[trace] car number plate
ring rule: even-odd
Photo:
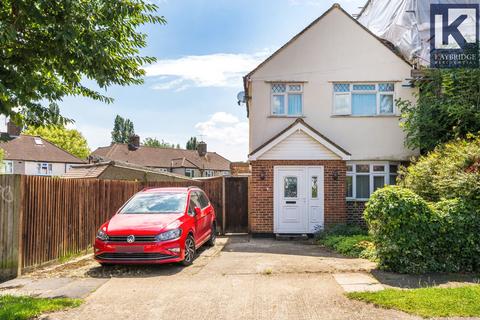
[[[129,253],[135,253],[144,252],[144,246],[116,246],[116,252]]]

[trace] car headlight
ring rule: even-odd
[[[96,238],[102,240],[102,241],[106,241],[108,240],[108,236],[104,230],[100,229],[97,232]]]
[[[156,236],[156,240],[159,241],[165,241],[174,239],[179,238],[182,232],[182,230],[180,229],[174,229],[162,233]]]

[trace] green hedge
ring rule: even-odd
[[[372,238],[376,248],[380,267],[397,272],[408,273],[443,272],[472,271],[480,271],[480,214],[478,208],[465,199],[457,199],[443,200],[435,204],[431,204],[409,189],[395,186],[390,186],[376,191],[370,198],[365,211],[365,219],[369,227]]]

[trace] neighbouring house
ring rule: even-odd
[[[249,126],[249,159],[252,171],[250,191],[249,224],[252,233],[267,233],[306,234],[336,223],[361,222],[365,202],[376,189],[395,182],[398,166],[419,153],[415,150],[410,150],[404,145],[405,135],[399,125],[399,111],[395,103],[398,98],[413,100],[413,90],[408,80],[412,67],[391,45],[377,37],[336,4],[247,75],[244,78]]]
[[[89,178],[115,180],[122,180],[148,182],[168,181],[169,182],[182,182],[189,181],[190,179],[182,175],[161,171],[156,169],[139,166],[133,164],[117,161],[110,161],[106,162],[102,162],[78,165],[74,165],[62,178],[88,179]]]
[[[9,174],[37,175],[46,176],[62,176],[69,170],[72,165],[85,163],[85,161],[73,155],[40,137],[27,135],[21,135],[8,141],[0,142],[0,148],[5,151],[3,163],[2,173]]]
[[[164,148],[148,147],[140,145],[138,136],[133,136],[129,144],[113,144],[109,146],[96,149],[91,156],[91,161],[119,161],[156,169],[181,175],[191,178],[200,177],[210,177],[226,175],[230,175],[230,161],[214,152],[207,152],[207,144],[201,141],[197,150],[189,150],[170,148]]]

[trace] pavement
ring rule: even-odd
[[[101,267],[90,257],[46,270],[40,270],[17,280],[17,288],[0,289],[0,294],[13,290],[29,290],[42,294],[69,296],[72,288],[85,293],[77,288],[91,287],[90,294],[86,296],[84,304],[77,308],[43,316],[44,319],[205,319],[321,319],[421,319],[401,312],[378,308],[372,305],[347,299],[344,294],[354,288],[367,290],[379,289],[380,284],[369,273],[376,265],[368,260],[348,258],[330,252],[310,242],[288,241],[278,241],[271,239],[254,239],[244,236],[238,237],[219,238],[215,247],[201,249],[193,265],[189,267],[173,265]],[[32,284],[50,280],[50,290],[35,291]]]

